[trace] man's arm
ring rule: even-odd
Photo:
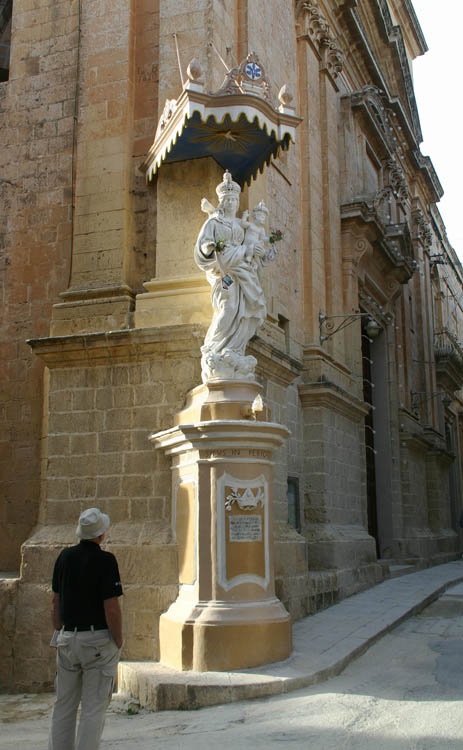
[[[122,646],[123,641],[122,634],[122,614],[118,597],[113,597],[104,600],[104,608],[106,621],[111,634],[118,648]]]
[[[61,630],[62,624],[59,612],[59,594],[53,591],[53,596],[51,613],[52,623],[55,630]]]

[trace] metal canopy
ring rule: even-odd
[[[178,100],[167,100],[156,133],[154,142],[142,167],[150,180],[163,163],[170,163],[212,156],[223,169],[228,169],[240,185],[249,184],[281,150],[286,151],[295,139],[295,130],[301,120],[295,115],[290,103],[292,97],[285,86],[280,93],[281,106],[276,109],[270,98],[269,85],[262,68],[255,55],[249,55],[240,66],[229,71],[220,90],[214,93],[205,93],[203,83],[198,80],[198,68],[191,64],[188,69],[189,78]]]

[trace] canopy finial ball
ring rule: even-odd
[[[189,80],[196,81],[200,79],[203,73],[201,64],[197,58],[193,58],[190,62],[187,68],[187,73]]]
[[[289,107],[294,98],[293,93],[291,89],[288,84],[284,84],[281,88],[278,96],[279,100],[284,107]]]

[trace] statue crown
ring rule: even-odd
[[[217,196],[219,197],[219,200],[224,197],[228,195],[232,195],[238,197],[241,191],[239,184],[233,181],[231,174],[228,170],[224,173],[223,182],[218,185],[216,189]]]
[[[269,213],[269,211],[265,204],[263,200],[262,199],[259,203],[252,208],[252,213],[254,214],[260,212],[264,212],[267,216]]]

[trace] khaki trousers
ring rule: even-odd
[[[105,714],[111,698],[116,676],[120,653],[108,630],[76,632],[61,631],[58,637],[57,648],[56,700],[53,710],[49,741],[49,750],[98,750],[105,720]],[[81,712],[76,742],[76,719],[79,703],[81,703]]]

